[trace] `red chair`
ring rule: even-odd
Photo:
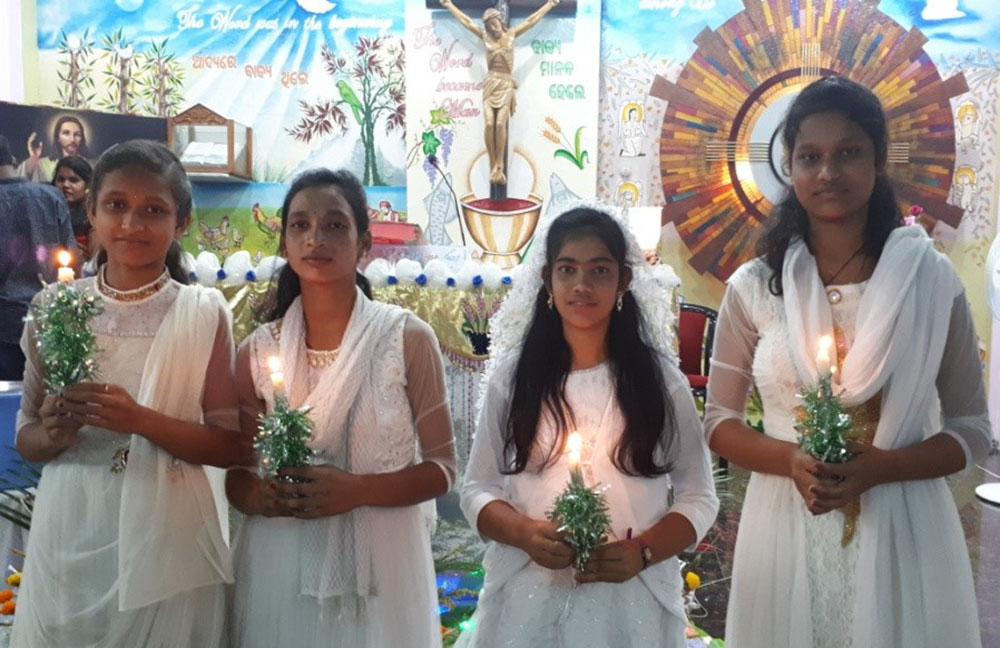
[[[714,310],[700,305],[681,303],[678,321],[678,350],[681,369],[687,377],[693,396],[704,404],[707,397],[707,386],[716,325],[718,313]],[[728,460],[719,456],[719,474],[724,477],[728,474]]]
[[[717,311],[695,304],[681,303],[678,322],[678,350],[681,369],[687,377],[693,395],[704,402],[706,396],[709,370],[717,317]]]

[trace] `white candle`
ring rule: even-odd
[[[571,469],[578,469],[581,461],[582,438],[580,436],[577,432],[573,432],[568,436],[567,443],[567,454]]]
[[[276,356],[272,356],[268,358],[268,364],[270,372],[270,378],[274,389],[277,394],[283,392],[284,384],[284,379],[281,367],[280,359]]]
[[[822,377],[828,376],[832,373],[831,368],[831,362],[829,350],[832,345],[832,338],[829,336],[824,336],[819,339],[819,347],[816,359],[816,366],[818,374]]]
[[[60,283],[68,284],[75,280],[74,270],[69,266],[72,260],[71,254],[65,250],[61,250],[57,255],[57,260],[60,265],[58,269],[57,278]]]

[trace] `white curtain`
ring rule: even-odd
[[[4,62],[0,72],[0,101],[4,101],[20,103],[24,103],[24,68],[22,34],[22,0],[0,0],[0,61]]]

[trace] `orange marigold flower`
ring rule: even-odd
[[[0,591],[0,603],[9,601],[13,598],[13,594],[12,590],[8,589],[3,589],[5,590]]]
[[[14,615],[16,608],[16,604],[13,600],[9,600],[0,605],[0,614],[5,615]]]

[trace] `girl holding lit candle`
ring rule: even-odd
[[[751,471],[736,546],[726,634],[728,648],[822,648],[980,646],[980,636],[970,563],[953,498],[943,477],[972,465],[989,451],[990,432],[975,330],[962,286],[949,263],[920,226],[899,227],[901,213],[887,175],[888,128],[879,100],[867,88],[843,78],[829,77],[807,86],[791,105],[782,134],[792,188],[775,210],[773,227],[761,238],[760,257],[740,267],[730,279],[719,315],[704,425],[713,450]],[[797,394],[816,383],[822,373],[833,373],[833,390],[851,413],[856,456],[844,464],[823,464],[801,451],[796,442]],[[764,405],[763,435],[745,424],[744,410],[750,385],[758,387]],[[860,513],[852,536],[845,535],[846,516],[832,512],[860,501]]]
[[[220,473],[206,467],[250,462],[249,447],[238,433],[236,392],[232,374],[233,349],[228,308],[218,291],[185,285],[186,276],[177,263],[177,241],[191,221],[191,187],[179,160],[162,144],[133,140],[115,146],[102,156],[95,171],[88,214],[105,249],[98,276],[77,280],[75,286],[100,293],[104,310],[90,322],[99,350],[96,359],[102,383],[76,384],[57,396],[46,396],[34,325],[28,322],[23,342],[28,358],[16,445],[24,459],[45,464],[38,487],[11,645],[17,648],[80,647],[115,648],[191,646],[220,647],[225,619],[225,583],[233,581],[228,565],[228,515]],[[72,280],[70,267],[63,268],[60,280]]]
[[[445,391],[443,362],[433,330],[409,311],[372,300],[367,282],[356,266],[371,244],[365,191],[350,172],[315,169],[295,178],[281,208],[281,250],[288,260],[277,280],[277,306],[269,322],[253,332],[238,350],[236,369],[243,432],[249,440],[257,434],[261,411],[273,412],[276,398],[283,394],[292,408],[308,406],[315,433],[307,444],[313,451],[313,466],[279,470],[279,476],[295,480],[266,479],[248,470],[230,470],[226,481],[231,504],[247,515],[236,544],[231,646],[235,648],[271,648],[275,646],[377,648],[441,646],[441,635],[427,517],[433,510],[433,498],[449,490],[455,471],[453,438]]]
[[[707,450],[689,388],[672,355],[668,317],[670,296],[658,286],[637,243],[610,209],[597,203],[578,203],[539,229],[518,281],[492,322],[494,358],[488,371],[485,398],[464,481],[461,504],[469,523],[491,541],[484,559],[486,578],[472,628],[458,639],[461,647],[551,646],[682,647],[686,623],[677,554],[696,543],[713,523],[718,507]],[[570,470],[579,470],[587,484],[605,486],[611,525],[608,537],[579,572],[573,569],[574,553],[562,540],[559,521],[547,521],[547,514],[569,479]],[[671,482],[674,490],[673,506],[667,504]]]

